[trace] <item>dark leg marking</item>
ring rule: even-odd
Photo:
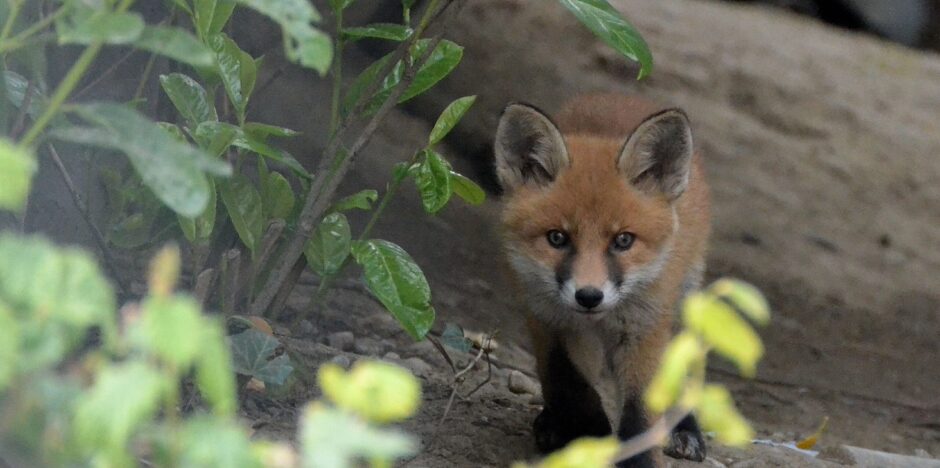
[[[648,423],[642,409],[642,403],[637,395],[629,399],[625,403],[621,415],[620,424],[617,433],[618,439],[625,441],[645,431],[648,427]],[[647,451],[630,458],[617,464],[617,468],[655,468],[651,451]]]
[[[542,383],[545,407],[533,423],[533,430],[538,450],[542,453],[547,453],[563,447],[570,441],[583,436],[603,436],[611,434],[611,427],[602,406],[599,395],[574,366],[563,347],[556,341],[548,355],[547,375]]]
[[[673,430],[669,441],[663,450],[666,455],[678,459],[686,459],[700,462],[704,460],[706,456],[706,445],[700,429],[694,416],[690,414],[683,419]]]

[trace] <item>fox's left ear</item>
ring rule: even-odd
[[[693,143],[689,120],[685,113],[678,109],[668,109],[652,116],[640,124],[627,140],[617,161],[618,168],[634,186],[645,192],[662,195],[671,200],[678,198],[685,190],[688,184],[693,152]]]

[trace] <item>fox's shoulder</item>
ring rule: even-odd
[[[578,134],[590,135],[622,139],[629,135],[645,120],[650,116],[668,109],[670,107],[646,98],[616,93],[591,93],[577,96],[566,102],[555,117],[556,122],[562,132],[567,135]]]

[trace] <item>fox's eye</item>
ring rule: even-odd
[[[623,232],[616,235],[613,240],[612,245],[615,250],[625,251],[631,248],[635,239],[634,234],[627,232]]]
[[[565,247],[569,242],[569,238],[567,234],[559,230],[551,230],[547,232],[546,237],[549,244],[554,248],[559,249]]]

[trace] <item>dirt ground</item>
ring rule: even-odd
[[[940,106],[940,59],[772,10],[713,2],[673,0],[637,0],[613,2],[637,24],[653,48],[657,69],[651,78],[637,85],[632,79],[636,70],[594,39],[552,1],[476,0],[462,10],[447,35],[467,48],[458,73],[398,114],[380,131],[345,189],[383,186],[393,164],[419,145],[438,111],[457,96],[479,94],[478,103],[445,149],[458,169],[490,183],[488,142],[501,107],[510,100],[525,100],[551,111],[577,92],[596,90],[637,92],[684,107],[691,116],[699,146],[704,150],[713,189],[715,233],[709,263],[709,278],[731,275],[756,283],[769,297],[776,315],[762,334],[768,351],[755,380],[739,379],[724,362],[712,362],[709,378],[730,387],[742,412],[755,424],[759,438],[788,443],[810,434],[825,415],[830,418],[829,429],[818,448],[830,453],[814,458],[782,448],[756,444],[744,450],[711,446],[708,466],[833,466],[847,463],[833,449],[843,444],[908,455],[940,456],[940,294],[936,288],[940,269],[940,133],[935,119]],[[442,424],[453,381],[451,369],[428,343],[412,343],[366,294],[352,286],[334,293],[326,310],[309,311],[301,289],[292,307],[311,322],[287,340],[296,359],[313,369],[327,359],[347,364],[368,355],[404,364],[423,379],[425,400],[419,415],[403,427],[421,437],[422,452],[405,466],[501,466],[534,455],[529,425],[539,409],[529,395],[511,393],[506,382],[512,369],[531,375],[533,366],[514,293],[507,288],[494,226],[499,207],[496,195],[479,208],[455,203],[436,217],[425,217],[413,193],[396,201],[375,235],[398,242],[416,258],[429,276],[439,317],[437,332],[449,321],[477,331],[498,331],[501,345],[491,379],[469,398],[456,400]],[[245,407],[261,433],[287,438],[294,428],[295,404],[317,395],[315,385],[298,385],[286,402],[260,400]],[[306,90],[302,98],[272,91],[261,117],[289,124],[325,95],[323,88],[288,70],[275,88]],[[486,366],[478,366],[460,388],[463,393],[487,378]],[[298,151],[315,154],[322,143],[313,138],[297,143]],[[329,345],[347,343],[338,332],[352,332],[356,342],[341,350]]]

